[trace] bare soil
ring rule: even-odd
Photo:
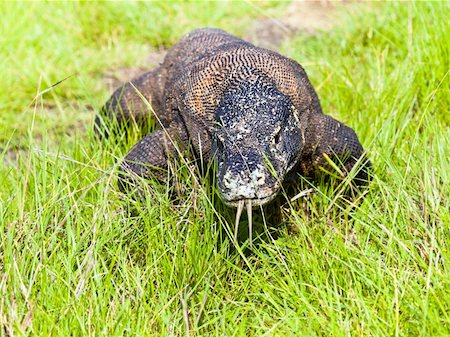
[[[338,13],[340,8],[349,4],[348,2],[340,1],[293,1],[286,9],[284,13],[278,17],[269,17],[255,21],[249,28],[248,32],[244,36],[245,39],[259,46],[273,49],[278,47],[286,40],[301,32],[309,34],[313,34],[317,32],[332,29],[338,22]]]

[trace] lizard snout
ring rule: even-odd
[[[279,189],[279,185],[266,166],[252,161],[238,161],[230,161],[230,165],[222,168],[222,172],[219,172],[218,181],[219,190],[223,201],[230,206],[236,206],[240,200],[252,200],[253,207],[259,206],[268,202],[276,195]]]

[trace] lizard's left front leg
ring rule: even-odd
[[[367,184],[369,177],[370,163],[365,157],[364,150],[355,132],[349,127],[327,115],[319,114],[315,114],[310,119],[310,125],[307,129],[305,137],[305,146],[299,164],[301,174],[305,176],[317,176],[323,169],[328,170],[333,169],[328,161],[334,162],[344,176],[348,174],[359,160],[361,164],[354,178],[354,182],[359,186]]]

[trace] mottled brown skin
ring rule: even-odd
[[[97,133],[107,137],[109,120],[115,120],[118,125],[143,121],[152,113],[135,89],[150,102],[161,124],[161,128],[147,135],[131,149],[121,164],[120,187],[125,192],[134,186],[134,176],[165,180],[169,158],[177,156],[176,146],[190,144],[196,157],[201,155],[205,162],[216,159],[219,190],[225,203],[233,207],[241,200],[252,200],[253,206],[265,204],[274,198],[288,175],[296,173],[312,178],[328,166],[324,153],[337,162],[344,162],[344,171],[348,173],[363,153],[363,149],[354,131],[343,124],[322,113],[319,100],[303,68],[296,62],[273,51],[254,46],[221,30],[205,28],[193,31],[183,37],[167,54],[162,65],[130,82],[115,91],[96,119]],[[367,165],[357,176],[360,182],[367,180]]]

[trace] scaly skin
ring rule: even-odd
[[[177,158],[176,145],[182,146],[189,143],[197,156],[201,156],[205,162],[215,159],[217,166],[217,182],[222,199],[228,206],[254,207],[268,203],[277,195],[287,176],[297,172],[311,178],[329,166],[324,155],[336,162],[344,162],[344,172],[348,172],[363,154],[363,149],[353,130],[332,118],[323,114],[316,94],[303,68],[296,62],[273,51],[256,47],[219,29],[198,29],[184,36],[167,54],[163,63],[156,69],[130,81],[151,104],[162,125],[167,130],[158,130],[146,136],[131,149],[122,162],[119,186],[125,192],[134,186],[133,176],[165,178],[169,158]],[[102,136],[108,136],[108,120],[115,120],[118,125],[146,119],[151,113],[134,88],[128,83],[117,90],[102,109],[96,120],[97,132]],[[356,176],[359,184],[367,180],[367,166]]]

